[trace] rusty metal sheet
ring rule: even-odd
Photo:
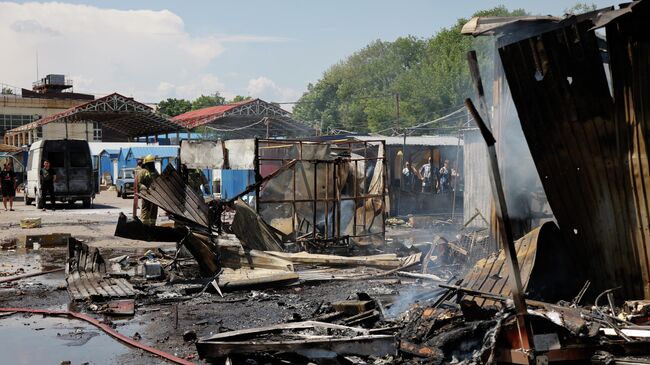
[[[206,358],[210,361],[233,354],[241,354],[261,352],[289,352],[318,351],[323,354],[329,352],[339,355],[350,355],[383,356],[396,353],[396,342],[393,335],[370,335],[365,329],[312,321],[307,321],[233,331],[214,335],[210,337],[200,339],[196,344],[200,358]],[[299,340],[290,334],[305,331],[312,335]],[[346,336],[331,336],[332,329],[346,334]],[[271,332],[276,337],[268,337]],[[319,334],[313,337],[313,333]]]
[[[158,206],[167,212],[209,229],[209,209],[202,196],[201,196],[184,182],[181,176],[170,163],[161,175],[155,179],[150,188],[146,191],[139,192],[140,197]]]
[[[240,240],[242,244],[251,249],[255,249],[263,251],[284,251],[282,244],[279,238],[269,225],[256,213],[254,209],[241,200],[235,202],[236,213],[232,225],[232,230]]]
[[[92,250],[85,244],[71,237],[68,246],[68,260],[67,275],[66,279],[68,292],[74,301],[80,301],[90,299],[131,298],[138,293],[126,279],[120,278],[113,278],[106,276],[106,263],[97,249]]]
[[[633,3],[610,19],[606,29],[612,84],[612,91],[615,102],[614,107],[614,115],[618,132],[616,141],[618,156],[623,162],[618,164],[625,175],[625,182],[621,189],[625,195],[627,209],[621,212],[626,219],[628,231],[628,240],[633,244],[639,268],[645,299],[650,298],[650,182],[648,157],[650,146],[650,103],[647,98],[650,93],[650,39],[648,36],[647,20],[650,16],[650,1],[639,1]]]
[[[561,299],[569,300],[577,293],[584,282],[582,273],[572,263],[576,258],[576,253],[568,246],[564,244],[558,227],[552,222],[548,222],[536,228],[515,243],[523,288],[527,298],[553,302]],[[478,291],[487,292],[504,296],[511,296],[511,290],[509,273],[505,263],[505,257],[502,250],[497,253],[478,261],[472,269],[468,272],[463,280],[462,286]],[[480,298],[474,298],[479,305],[495,305],[493,301]]]
[[[107,314],[118,315],[135,315],[135,304],[133,299],[127,299],[125,300],[117,300],[111,301],[107,303],[107,309],[103,312]]]
[[[642,297],[641,266],[648,266],[647,262],[639,262],[638,247],[630,230],[637,226],[636,217],[629,211],[634,204],[625,191],[635,191],[626,169],[626,143],[621,139],[627,134],[623,124],[614,121],[614,105],[609,88],[596,35],[590,28],[594,25],[590,19],[565,22],[561,28],[499,48],[500,57],[524,133],[549,202],[567,244],[589,254],[575,262],[594,284],[594,291],[623,285],[625,297]]]

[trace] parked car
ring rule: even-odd
[[[75,140],[65,139],[63,140],[41,140],[33,143],[30,147],[26,169],[27,173],[27,180],[25,188],[25,201],[28,205],[35,201],[39,209],[44,207],[45,202],[41,200],[40,171],[45,160],[49,160],[58,178],[54,183],[54,196],[56,201],[71,203],[81,201],[84,208],[90,208],[92,200],[95,196],[93,168],[89,146],[86,140]]]
[[[118,197],[122,197],[123,199],[127,199],[130,194],[131,196],[134,192],[134,180],[135,182],[134,173],[134,168],[123,168],[120,172],[117,179],[115,184]]]

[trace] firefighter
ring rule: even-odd
[[[143,160],[142,168],[138,172],[138,191],[146,191],[159,175],[155,168],[155,157],[152,155],[147,155]],[[140,217],[141,220],[144,225],[154,226],[156,224],[157,214],[157,205],[143,199],[141,208]]]
[[[196,168],[188,171],[188,177],[187,181],[191,188],[199,194],[202,195],[204,194],[204,188],[208,182],[206,178],[201,169]]]

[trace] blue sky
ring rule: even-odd
[[[4,30],[0,27],[0,41],[17,42],[15,52],[22,57],[13,61],[0,61],[0,83],[27,87],[35,77],[35,53],[39,53],[39,73],[65,73],[75,80],[77,90],[100,93],[117,91],[151,103],[168,96],[192,98],[218,89],[227,96],[241,94],[265,98],[271,101],[294,101],[305,90],[308,83],[317,81],[327,68],[375,39],[391,40],[406,35],[429,37],[440,29],[454,24],[459,17],[469,18],[474,11],[503,4],[510,9],[523,8],[531,13],[559,15],[577,2],[556,0],[536,1],[412,1],[354,0],[304,1],[292,0],[258,1],[117,1],[69,1],[53,4],[0,4],[0,22],[11,26]],[[611,1],[593,1],[599,7],[613,5]],[[68,23],[86,21],[83,26],[76,28]],[[54,16],[61,18],[60,22],[50,20]]]

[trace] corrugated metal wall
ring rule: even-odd
[[[633,133],[644,128],[640,122],[630,119],[632,114],[643,115],[641,108],[629,107],[625,117],[634,128],[628,128],[625,123],[616,123],[613,104],[596,38],[591,20],[570,24],[571,18],[561,28],[499,48],[500,56],[525,135],[547,196],[566,242],[584,253],[581,262],[576,262],[592,281],[597,291],[622,285],[625,298],[642,297],[647,283],[648,261],[645,244],[639,236],[647,237],[647,226],[640,220],[648,199],[638,199],[647,192],[647,170],[638,170],[648,162],[636,152],[629,150],[625,136],[637,138],[633,143],[640,152],[647,133]],[[619,94],[630,100],[636,97],[640,102],[644,90],[647,97],[648,56],[631,62],[637,69],[634,75],[631,68],[613,72],[614,84],[621,83]],[[615,79],[618,72],[630,73],[628,86]],[[644,72],[646,76],[645,81],[640,80]]]
[[[643,282],[643,290],[646,298],[650,298],[650,178],[648,160],[650,129],[650,60],[650,40],[648,36],[647,19],[650,12],[650,3],[646,1],[634,4],[632,12],[619,18],[607,26],[606,30],[608,45],[613,95],[615,102],[614,116],[619,130],[623,129],[624,133],[617,136],[617,146],[624,160],[621,167],[626,173],[626,182],[623,186],[626,200],[630,239],[634,244]]]
[[[486,145],[478,129],[469,129],[464,131],[463,159],[464,187],[464,207],[463,211],[464,217],[463,221],[466,222],[473,217],[478,209],[485,218],[490,224],[492,197],[491,188],[488,170],[488,158]],[[469,226],[490,228],[480,217],[476,217]]]

